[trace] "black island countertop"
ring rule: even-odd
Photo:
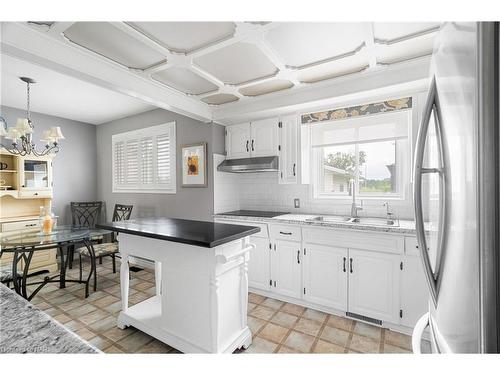
[[[261,229],[257,227],[236,225],[211,222],[171,218],[143,218],[141,219],[134,219],[125,221],[97,224],[98,228],[106,229],[121,233],[129,234],[174,242],[209,248],[221,245],[257,233]]]

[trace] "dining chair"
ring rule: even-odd
[[[100,259],[100,263],[102,263],[102,258],[109,255],[112,259],[113,269],[113,273],[116,273],[116,255],[119,251],[118,241],[117,241],[115,232],[112,236],[112,242],[108,243],[101,243],[93,245],[95,257]],[[130,219],[131,213],[132,213],[133,205],[129,205],[115,204],[113,214],[112,220],[113,222],[126,220]],[[81,247],[76,250],[79,255],[79,259],[80,281],[82,277],[82,256],[90,257],[89,250],[85,247]],[[97,271],[94,274],[94,291],[96,290],[97,284]]]

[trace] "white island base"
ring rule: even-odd
[[[122,258],[120,278],[121,282],[122,310],[118,317],[117,326],[122,329],[132,326],[184,353],[230,353],[239,348],[248,348],[252,341],[252,334],[247,325],[248,279],[247,275],[249,251],[253,246],[247,237],[211,248],[197,246],[140,236],[120,233],[119,238]],[[128,306],[129,288],[129,276],[128,259],[130,255],[155,261],[156,295],[131,307]]]

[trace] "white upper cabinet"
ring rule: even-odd
[[[400,257],[396,255],[381,253],[370,250],[357,250],[349,249],[349,257],[348,266],[349,278],[348,311],[354,313],[392,323],[398,324],[400,320],[399,313],[399,287]]]
[[[234,159],[252,157],[273,156],[278,155],[278,126],[279,122],[277,118],[273,118],[235,125],[226,126],[226,145],[227,159]]]
[[[279,157],[279,182],[282,184],[296,184],[298,180],[298,124],[296,115],[291,115],[281,118],[279,130],[279,148],[280,152]]]
[[[273,118],[269,119],[261,120],[251,122],[251,138],[250,143],[251,155],[252,157],[273,156],[278,155],[278,126],[279,122],[277,118]]]
[[[227,159],[231,159],[244,158],[250,157],[250,123],[243,123],[243,124],[228,126],[226,128],[226,145]]]
[[[343,311],[347,311],[347,291],[348,275],[347,271],[348,249],[314,244],[307,244],[303,252],[304,299],[313,303],[337,309]]]

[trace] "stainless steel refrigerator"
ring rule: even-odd
[[[500,238],[499,215],[499,116],[499,46],[498,23],[458,23],[450,22],[443,25],[435,41],[430,72],[431,84],[416,143],[414,159],[414,197],[416,228],[419,246],[430,294],[429,312],[420,319],[413,332],[413,351],[419,353],[422,332],[428,332],[433,353],[499,353],[500,323],[499,242]]]

